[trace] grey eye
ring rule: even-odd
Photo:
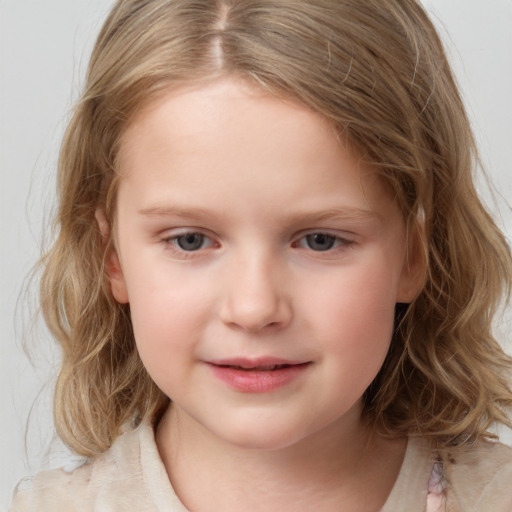
[[[322,233],[317,233],[313,234],[307,235],[305,237],[307,247],[315,251],[326,251],[331,249],[335,246],[337,239],[336,237],[328,234]]]
[[[196,251],[202,248],[204,244],[205,240],[205,236],[199,233],[186,233],[188,234],[178,236],[174,239],[179,248],[185,251]]]

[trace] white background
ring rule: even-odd
[[[54,205],[53,186],[59,141],[72,104],[76,100],[94,38],[112,0],[0,0],[0,280],[0,407],[3,415],[0,424],[0,510],[6,509],[15,483],[23,476],[49,465],[62,464],[67,458],[62,449],[54,446],[51,457],[48,452],[52,434],[51,417],[51,383],[57,360],[56,352],[43,328],[32,322],[33,312],[23,291],[25,280],[41,249],[41,241]],[[424,0],[441,31],[460,82],[487,169],[498,192],[492,208],[510,241],[512,232],[512,0]],[[29,363],[22,349],[23,338],[37,348],[35,366]],[[510,320],[501,337],[504,343],[511,343]],[[28,454],[25,448],[25,431],[28,414],[33,411],[27,438]],[[508,432],[504,440],[511,442]]]

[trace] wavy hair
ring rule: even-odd
[[[233,74],[255,83],[272,94],[295,99],[326,118],[365,161],[373,166],[393,191],[410,233],[417,237],[426,268],[422,290],[409,306],[397,305],[397,323],[389,354],[378,376],[364,395],[365,416],[385,435],[420,435],[441,446],[492,435],[487,431],[494,422],[509,423],[506,412],[512,403],[509,375],[512,364],[492,335],[492,321],[501,300],[510,296],[512,260],[506,241],[477,196],[472,175],[479,162],[474,140],[456,84],[437,33],[418,1],[410,0],[118,0],[102,28],[91,57],[83,94],[76,106],[62,143],[58,173],[58,206],[55,242],[42,260],[41,303],[46,322],[62,349],[63,360],[55,391],[54,412],[58,435],[76,452],[90,457],[109,448],[124,423],[158,418],[169,402],[146,372],[136,350],[128,306],[114,302],[105,273],[105,254],[113,240],[104,240],[95,221],[95,209],[102,208],[111,227],[115,217],[116,188],[119,178],[118,154],[121,136],[139,108],[171,88]]]

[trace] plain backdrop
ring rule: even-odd
[[[54,203],[54,178],[59,142],[73,102],[77,99],[91,47],[102,21],[113,2],[109,0],[0,0],[0,269],[0,404],[2,415],[0,431],[0,510],[6,509],[15,483],[23,476],[47,467],[68,463],[72,459],[59,444],[52,444],[51,393],[54,372],[58,364],[58,353],[43,327],[33,319],[34,305],[29,305],[38,286],[26,287],[26,278],[40,251]],[[497,191],[494,199],[483,189],[491,208],[510,240],[512,233],[512,0],[425,0],[446,44],[461,87],[481,150],[484,162]],[[21,347],[23,339],[36,348],[34,365],[29,362]],[[502,324],[501,340],[505,345],[511,341],[512,324]],[[30,427],[25,437],[28,414],[31,413]],[[504,432],[504,442],[511,442],[510,433]]]

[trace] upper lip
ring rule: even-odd
[[[206,362],[216,366],[237,367],[245,369],[266,368],[273,368],[277,366],[289,366],[305,364],[311,361],[299,360],[290,360],[281,358],[271,357],[245,358],[241,356],[236,358],[231,358],[211,360]]]

